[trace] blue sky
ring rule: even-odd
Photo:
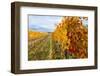
[[[42,16],[36,15],[29,15],[29,29],[41,32],[53,32],[55,30],[56,26],[56,24],[60,22],[62,17],[60,16],[44,16],[40,15]]]
[[[85,18],[84,20],[82,16],[81,19],[84,26],[88,27],[88,19],[86,20]]]

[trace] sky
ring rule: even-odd
[[[37,15],[29,15],[29,29],[34,30],[40,32],[53,32],[56,28],[57,25],[56,24],[60,22],[62,17],[60,16],[45,16],[39,15],[41,16]]]
[[[30,30],[33,30],[39,32],[53,32],[56,28],[57,25],[55,24],[57,24],[61,21],[62,17],[63,16],[51,16],[37,15],[29,15],[29,21],[28,25]],[[81,19],[83,23],[83,25],[87,27],[88,25],[88,20],[84,20],[83,17]]]
[[[83,19],[83,17],[81,17],[82,22],[84,26],[88,27],[88,19]]]

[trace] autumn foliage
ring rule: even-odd
[[[44,36],[48,35],[48,33],[44,32],[37,32],[29,30],[28,33],[28,40],[32,40],[37,39]]]
[[[88,20],[88,18],[86,17],[69,16],[68,16],[64,16],[64,18],[63,16],[61,20],[55,27],[57,28],[52,32],[42,32],[31,30],[28,31],[28,60],[42,60],[59,59],[74,59],[87,58],[88,56],[88,26],[84,25],[84,20]]]
[[[80,17],[75,17],[69,16],[65,17],[67,16],[63,17],[61,22],[58,24],[57,25],[56,29],[52,34],[52,40],[54,45],[52,46],[54,46],[53,49],[53,58],[54,58],[58,57],[56,55],[57,51],[55,50],[57,50],[55,46],[58,44],[60,49],[58,52],[60,53],[57,55],[61,55],[57,58],[68,58],[66,59],[73,58],[87,58],[88,56],[88,31],[87,27],[84,26]],[[83,19],[88,19],[87,17],[83,17]]]

